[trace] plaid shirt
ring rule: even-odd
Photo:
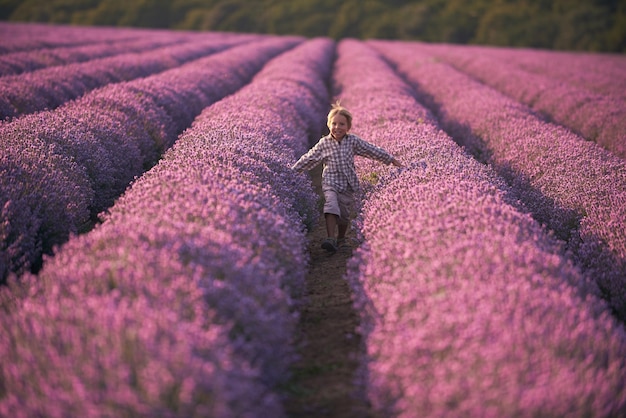
[[[316,145],[305,154],[292,166],[292,170],[301,171],[310,170],[320,163],[324,164],[322,175],[322,185],[331,186],[341,193],[351,189],[356,192],[359,188],[359,184],[354,164],[354,156],[357,155],[377,160],[390,165],[394,158],[381,148],[369,143],[354,134],[346,134],[340,142],[334,139],[330,134],[321,138]]]

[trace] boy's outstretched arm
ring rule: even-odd
[[[372,144],[359,138],[358,147],[356,151],[357,154],[365,157],[374,159],[382,162],[386,164],[392,164],[398,167],[403,167],[403,164],[397,159],[382,148]]]
[[[317,144],[306,153],[307,154],[302,155],[296,163],[292,165],[291,169],[295,171],[303,172],[304,171],[313,169],[316,166],[321,162],[323,157],[322,154],[321,149]]]
[[[402,167],[404,166],[397,158],[393,157],[393,161],[392,159],[391,164],[392,164],[397,167]]]

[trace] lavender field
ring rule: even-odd
[[[356,163],[362,186],[352,233],[357,244],[344,279],[349,283],[363,344],[359,370],[354,377],[355,395],[370,403],[373,417],[528,417],[532,416],[617,417],[626,409],[626,56],[388,41],[218,33],[53,26],[0,23],[0,416],[23,417],[41,416],[286,417],[285,401],[297,351],[293,341],[306,293],[308,232],[322,221],[311,177],[291,171],[290,166],[321,136],[330,102],[338,99],[355,114],[353,132],[393,153],[405,166],[400,168],[360,159]]]

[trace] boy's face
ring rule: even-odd
[[[343,138],[349,130],[348,125],[347,118],[341,114],[337,114],[331,118],[328,124],[329,129],[334,138],[339,140]]]

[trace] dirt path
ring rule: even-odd
[[[289,386],[290,396],[286,403],[288,417],[353,417],[364,418],[372,416],[367,404],[355,396],[354,376],[358,365],[358,357],[360,353],[360,336],[355,333],[360,319],[353,309],[350,289],[343,277],[346,271],[346,263],[352,254],[354,244],[349,242],[332,255],[319,246],[326,235],[323,218],[317,228],[309,233],[309,249],[311,260],[307,281],[307,293],[308,303],[302,311],[298,338],[299,350],[302,360],[294,366],[294,376]],[[314,183],[319,190],[319,172],[312,172]]]

